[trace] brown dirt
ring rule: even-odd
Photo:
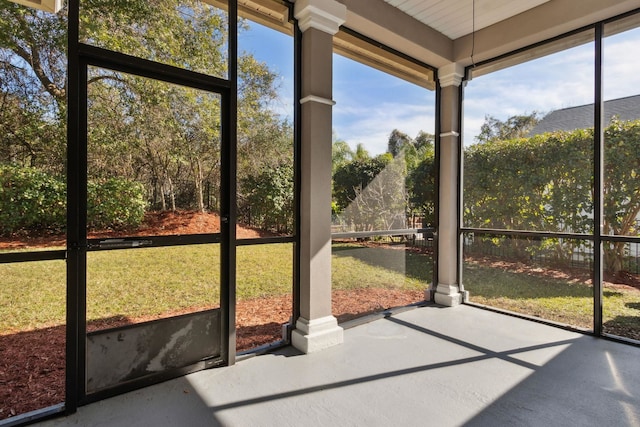
[[[190,234],[216,233],[220,231],[220,219],[217,214],[186,211],[175,212],[171,211],[149,212],[145,214],[145,218],[142,225],[134,230],[90,230],[87,238],[110,238],[126,236],[158,236]],[[65,234],[50,234],[21,232],[8,236],[0,236],[0,249],[25,249],[58,246],[65,246]],[[273,234],[254,228],[238,225],[236,231],[238,239],[273,236]]]
[[[3,335],[0,331],[0,420],[33,410],[64,402],[65,361],[65,326],[56,326],[42,329]],[[280,340],[282,336],[282,325],[289,322],[292,312],[292,296],[283,296],[236,302],[237,350],[242,351]],[[212,233],[218,232],[220,221],[218,215],[211,213],[179,212],[147,213],[143,226],[134,231],[124,231],[102,230],[89,233],[89,238],[104,238],[124,236],[165,235]],[[334,312],[340,322],[392,307],[407,305],[423,299],[422,292],[381,289],[361,289],[352,291],[333,291],[332,298]],[[0,238],[0,249],[38,248],[65,245],[65,235],[33,235],[24,234]],[[92,322],[86,327],[90,331],[136,323],[152,319],[148,317],[134,318],[116,317]],[[238,238],[252,238],[272,235],[256,229],[238,226],[237,231]],[[187,311],[194,311],[211,307],[194,307]],[[176,311],[165,316],[177,315],[185,312]]]

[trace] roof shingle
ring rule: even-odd
[[[572,131],[578,129],[585,129],[593,127],[594,119],[594,103],[589,105],[577,106],[553,111],[549,113],[530,131],[529,136],[539,135],[547,132],[562,131]],[[604,118],[606,124],[610,123],[613,117],[617,117],[620,120],[624,121],[640,119],[640,95],[636,95],[604,102]]]

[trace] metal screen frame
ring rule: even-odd
[[[79,0],[69,0],[68,55],[68,107],[67,248],[67,316],[65,413],[74,413],[78,406],[212,366],[235,364],[235,234],[236,216],[235,212],[236,170],[237,50],[237,4],[235,0],[228,0],[228,74],[226,80],[85,44],[79,42]],[[222,120],[221,145],[221,233],[186,236],[152,236],[145,238],[149,246],[172,246],[190,244],[221,243],[220,296],[221,354],[215,361],[207,360],[122,384],[112,388],[88,394],[86,388],[86,351],[87,346],[86,315],[86,296],[87,252],[92,251],[120,249],[141,238],[123,238],[118,246],[104,239],[87,239],[87,70],[90,65],[218,94],[221,99]]]

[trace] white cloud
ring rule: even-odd
[[[486,115],[490,115],[502,120],[514,115],[534,112],[546,113],[556,109],[585,104],[593,102],[593,49],[588,46],[583,46],[575,49],[522,64],[481,77],[468,83],[465,93],[465,144],[471,144],[478,133]]]
[[[433,133],[435,126],[435,93],[377,70],[338,55],[334,55],[333,94],[336,104],[333,109],[333,127],[339,138],[348,142],[353,149],[361,142],[372,155],[386,152],[389,134],[396,128],[414,138],[420,130]]]
[[[635,30],[630,32],[604,39],[604,58],[603,62],[604,86],[605,99],[614,99],[634,95],[640,93],[640,73],[637,72],[640,65],[640,59],[633,53],[637,52],[640,45],[640,30]]]
[[[503,121],[512,115],[528,113],[535,111],[546,113],[557,109],[593,103],[594,97],[594,43],[582,46],[522,64],[479,78],[468,83],[465,93],[465,141],[467,145],[474,142],[474,138],[478,133],[487,113]],[[640,44],[640,29],[604,39],[604,80],[605,100],[640,94],[640,75],[637,71],[640,65],[640,59],[632,53],[637,51]]]
[[[339,138],[348,142],[352,148],[361,142],[372,155],[386,152],[388,138],[392,130],[397,129],[415,138],[420,130],[433,133],[435,125],[435,106],[433,102],[423,105],[407,104],[400,102],[382,102],[378,104],[369,106],[361,104],[340,105],[339,101],[334,108],[334,119],[333,126]]]

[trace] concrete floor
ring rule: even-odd
[[[448,308],[427,306],[345,330],[345,344],[310,355],[302,355],[290,348],[242,361],[234,366],[200,372],[83,407],[75,415],[39,423],[40,427],[83,426],[443,426],[640,426],[640,348],[599,339],[467,306]]]

